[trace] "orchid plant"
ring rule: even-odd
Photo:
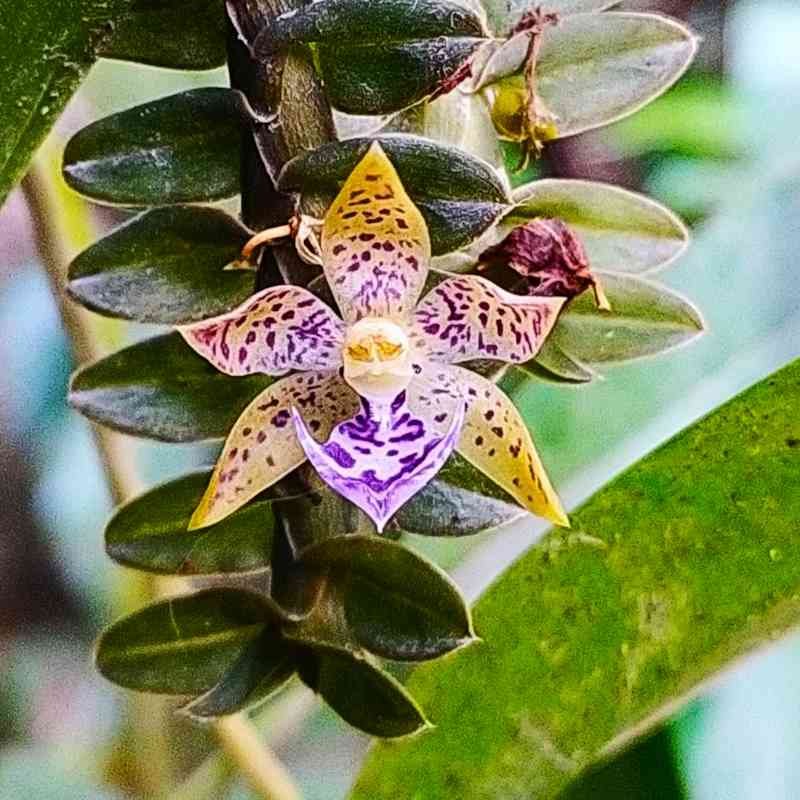
[[[727,477],[735,459],[720,460],[713,419],[689,445],[672,445],[569,518],[535,450],[531,428],[554,474],[565,474],[569,458],[520,388],[545,380],[553,390],[591,385],[611,365],[665,352],[700,335],[704,320],[691,301],[651,278],[687,248],[688,229],[670,210],[638,193],[591,181],[545,177],[559,173],[551,141],[609,124],[638,110],[674,84],[691,62],[698,40],[684,24],[657,14],[611,11],[609,0],[553,0],[544,4],[439,0],[236,0],[202,3],[204,14],[185,14],[186,4],[114,2],[126,12],[90,32],[92,53],[175,68],[229,66],[230,87],[193,88],[99,120],[76,134],[65,149],[63,175],[70,187],[96,200],[144,210],[74,258],[66,288],[72,299],[104,315],[160,326],[162,332],[77,371],[69,399],[88,418],[129,434],[171,442],[212,442],[214,466],[172,480],[120,505],[106,528],[107,553],[126,567],[188,581],[177,598],[154,578],[146,590],[154,602],[108,626],[96,647],[100,673],[125,688],[175,696],[192,719],[212,720],[223,744],[231,742],[225,719],[266,702],[288,685],[309,687],[354,728],[385,740],[432,730],[395,662],[437,661],[409,680],[441,727],[390,751],[374,747],[357,798],[530,796],[553,799],[596,753],[606,753],[706,677],[707,652],[740,652],[742,616],[708,623],[712,593],[672,573],[696,574],[724,542],[717,523],[700,524],[708,507],[685,451]],[[543,534],[531,514],[557,526],[481,600],[475,620],[455,581],[411,537],[466,537],[519,521],[530,541]],[[786,452],[798,440],[780,431],[780,455],[752,440],[750,423],[732,426],[748,492],[752,474],[788,475]],[[739,490],[726,484],[719,503],[741,517],[762,501],[729,503]],[[768,618],[766,599],[754,598],[747,619]],[[483,761],[502,774],[500,783],[484,784]],[[680,660],[701,666],[686,680],[673,666]],[[689,633],[700,624],[709,643],[705,653]],[[238,741],[229,750],[238,759],[254,750]],[[769,603],[787,593],[776,583]],[[541,157],[536,171],[519,171]]]
[[[374,143],[346,180],[324,218],[322,249],[323,270],[345,320],[308,290],[290,285],[266,288],[229,313],[179,329],[186,342],[218,369],[231,376],[295,373],[268,387],[244,410],[229,435],[206,492],[190,523],[192,530],[217,523],[307,460],[332,488],[370,515],[380,533],[393,514],[438,472],[454,448],[529,510],[563,526],[568,521],[536,452],[528,429],[508,397],[494,383],[456,364],[481,358],[521,364],[534,358],[555,323],[565,298],[513,295],[474,275],[446,278],[420,300],[428,274],[431,247],[426,224],[380,145]]]

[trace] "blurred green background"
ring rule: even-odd
[[[531,382],[517,396],[529,421],[535,424],[541,453],[571,506],[652,447],[796,354],[800,337],[800,154],[800,3],[795,0],[669,0],[623,3],[626,8],[660,10],[685,19],[704,37],[699,57],[690,75],[665,97],[623,124],[552,145],[542,169],[553,175],[606,180],[649,193],[682,214],[695,229],[694,248],[663,279],[701,307],[711,330],[699,343],[656,359],[608,370],[604,380],[578,390]],[[130,753],[151,746],[177,788],[172,797],[248,798],[248,790],[213,751],[211,736],[153,706],[156,724],[170,727],[161,744],[126,740],[133,713],[129,695],[103,682],[91,667],[91,648],[96,631],[121,611],[134,588],[130,575],[104,557],[102,532],[111,504],[88,424],[65,406],[70,354],[37,249],[23,194],[18,189],[0,212],[0,579],[0,799],[57,800],[156,796],[134,774]],[[654,736],[568,792],[569,799],[604,798],[722,800],[792,800],[800,796],[800,640],[787,640],[735,667]],[[312,800],[343,798],[367,742],[301,694],[261,712],[258,722]],[[74,131],[97,117],[192,85],[225,84],[225,72],[190,75],[101,61],[72,102],[47,149],[54,153]],[[472,597],[498,571],[540,535],[541,529],[529,522],[474,542],[413,542],[453,568]],[[209,456],[202,448],[131,443],[143,487],[168,478]],[[96,330],[108,349],[153,331],[140,327],[102,321]],[[94,208],[91,219],[97,234],[124,219],[123,211]]]

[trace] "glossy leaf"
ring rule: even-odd
[[[99,47],[99,56],[132,61],[156,66],[180,69],[201,70],[221,66],[225,61],[226,21],[223,0],[135,0],[130,4],[130,10],[119,16],[110,35]]]
[[[544,104],[555,117],[560,136],[567,136],[609,124],[633,113],[664,92],[681,76],[693,59],[699,44],[695,36],[682,24],[659,15],[608,12],[600,14],[580,14],[565,17],[558,26],[548,28],[543,37],[537,69],[537,87]]]
[[[455,794],[464,799],[535,794],[541,800],[558,797],[568,783],[594,760],[643,734],[730,662],[797,626],[800,619],[796,597],[800,591],[800,562],[797,558],[800,497],[796,479],[800,456],[800,362],[795,362],[693,426],[619,477],[572,515],[573,533],[553,532],[494,583],[475,609],[477,631],[490,645],[465,652],[456,659],[415,670],[408,687],[430,712],[437,727],[428,737],[389,750],[378,745],[369,759],[352,797],[426,800]]]
[[[663,352],[693,340],[704,331],[704,322],[698,310],[686,299],[666,287],[636,277],[609,273],[595,273],[607,294],[612,307],[610,312],[599,311],[589,291],[574,299],[560,318],[551,336],[551,342],[580,364],[592,365],[623,362]]]
[[[444,253],[469,243],[493,223],[507,210],[509,199],[505,188],[497,173],[487,164],[461,150],[445,147],[427,139],[400,135],[385,135],[331,143],[297,157],[286,165],[279,178],[279,189],[298,190],[332,199],[346,178],[374,140],[378,140],[397,170],[405,188],[427,220],[434,254]]]
[[[419,707],[398,681],[365,658],[331,650],[317,649],[300,674],[306,684],[321,695],[325,700],[344,720],[368,734],[384,738],[396,738],[418,732],[428,725]]]
[[[519,20],[522,15],[531,8],[531,3],[526,0],[482,0],[482,4],[486,12],[489,26],[493,32],[500,34],[507,34]],[[544,6],[547,11],[556,12],[562,16],[586,12],[600,11],[611,7],[617,4],[618,0],[549,0]]]
[[[232,90],[221,88],[201,88],[187,91],[131,108],[93,123],[80,131],[68,142],[64,155],[63,177],[73,189],[97,201],[137,206],[159,205],[216,200],[235,195],[239,190],[240,143],[244,112],[240,95]]]
[[[182,324],[220,315],[245,301],[255,288],[253,272],[238,270],[224,271],[224,267],[237,259],[250,233],[235,220],[220,210],[197,206],[168,206],[150,210],[131,220],[81,253],[70,265],[67,288],[71,297],[92,310],[111,316],[151,323]]]
[[[29,162],[95,59],[95,48],[109,33],[111,22],[129,6],[130,0],[26,0],[22,3],[11,0],[0,0],[0,53],[0,107],[4,110],[0,119],[0,206],[8,193],[26,171]]]
[[[564,351],[551,336],[545,343],[535,359],[529,362],[522,367],[513,367],[512,370],[521,369],[546,381],[575,385],[579,385],[591,382],[597,376],[595,372]]]
[[[118,509],[106,527],[105,537],[107,554],[119,563],[150,572],[183,575],[250,572],[270,567],[275,525],[272,498],[258,498],[218,524],[207,529],[188,531],[189,520],[203,495],[211,473],[202,470],[156,487]]]
[[[323,3],[311,3],[291,13],[280,16],[262,36],[265,47],[274,48],[286,42],[314,43],[327,94],[332,104],[343,111],[355,114],[381,114],[399,110],[428,96],[464,62],[486,40],[480,18],[463,5],[445,0],[421,0],[412,4],[399,0],[327,0]]]
[[[469,614],[457,587],[437,566],[399,544],[372,536],[355,535],[330,538],[305,550],[300,559],[301,568],[321,570],[327,575],[328,591],[333,592],[344,616],[344,620],[336,620],[335,638],[344,633],[360,646],[379,656],[396,660],[413,661],[434,658],[468,643],[473,636]],[[321,634],[322,623],[313,619],[316,634]],[[293,636],[302,642],[303,624]]]
[[[267,626],[273,622],[273,613],[264,601],[254,594],[234,589],[215,589],[156,603],[121,619],[106,629],[98,642],[96,656],[97,669],[108,679],[127,688],[166,694],[199,694],[210,690],[235,664],[250,645],[264,635]]]
[[[275,629],[266,631],[245,648],[240,656],[223,675],[218,684],[206,693],[186,704],[181,710],[195,719],[206,720],[232,714],[252,707],[264,701],[281,689],[295,672],[295,649],[283,641]]]
[[[224,437],[238,417],[254,396],[271,384],[272,378],[260,375],[243,378],[233,378],[223,375],[190,349],[176,332],[139,342],[80,370],[73,376],[69,397],[70,404],[89,418],[125,433],[172,442],[186,442]]]
[[[648,273],[665,267],[685,252],[689,241],[689,231],[679,218],[667,208],[645,196],[608,184],[579,180],[544,179],[519,187],[512,194],[516,205],[500,226],[497,236],[499,241],[513,227],[537,217],[557,217],[567,223],[578,235],[586,250],[592,269],[628,273]]]

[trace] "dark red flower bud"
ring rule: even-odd
[[[600,309],[609,310],[610,306],[605,296],[591,272],[586,252],[579,238],[562,220],[540,218],[514,228],[502,242],[487,249],[481,256],[481,263],[487,266],[508,266],[525,278],[529,294],[537,296],[554,296],[571,298],[592,287]]]

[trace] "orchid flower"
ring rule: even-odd
[[[321,251],[325,276],[344,318],[306,289],[285,284],[263,290],[229,313],[178,329],[192,348],[225,374],[240,376],[257,372],[284,377],[259,394],[243,412],[230,433],[205,494],[190,523],[192,529],[215,524],[307,460],[332,488],[367,513],[380,532],[392,515],[434,476],[454,450],[496,482],[525,508],[560,525],[569,524],[520,415],[502,391],[486,379],[455,364],[478,358],[520,363],[533,358],[556,321],[564,298],[516,296],[476,276],[453,276],[442,281],[419,302],[428,272],[430,244],[426,225],[380,145],[375,142],[346,181],[323,220]]]

